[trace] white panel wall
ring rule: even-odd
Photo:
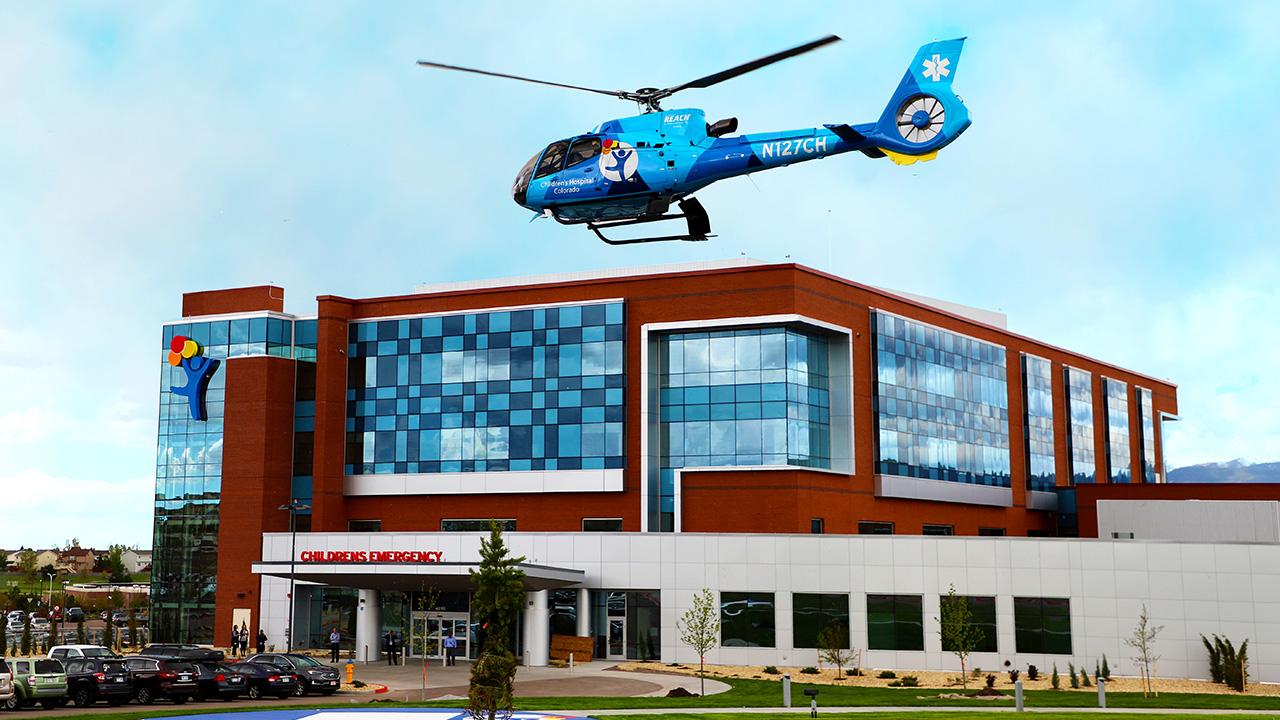
[[[1254,542],[1273,543],[1280,542],[1280,501],[1151,500],[1100,500],[1097,504],[1099,537],[1111,538],[1115,532],[1136,539],[1179,540],[1209,542]]]

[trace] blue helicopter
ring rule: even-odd
[[[878,120],[861,124],[827,124],[820,128],[730,136],[739,127],[736,117],[707,123],[702,109],[662,110],[660,101],[682,90],[707,87],[841,40],[831,35],[684,84],[663,89],[643,88],[634,92],[600,90],[425,61],[417,64],[615,96],[639,104],[640,115],[606,121],[590,132],[552,143],[532,157],[518,173],[511,190],[515,203],[565,224],[586,224],[604,242],[616,245],[660,241],[705,241],[710,235],[709,216],[692,194],[719,180],[856,150],[871,158],[887,157],[901,165],[931,159],[970,125],[969,112],[951,88],[965,38],[923,44]],[[682,218],[688,223],[685,234],[610,240],[601,230]],[[674,203],[681,212],[670,212]]]

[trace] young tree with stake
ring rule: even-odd
[[[715,607],[714,598],[710,589],[705,588],[699,593],[694,595],[692,607],[677,621],[677,628],[680,633],[681,641],[696,651],[700,658],[700,694],[705,697],[705,653],[717,643],[721,626],[718,612]]]
[[[985,633],[981,628],[973,624],[967,598],[957,595],[952,584],[947,596],[941,599],[940,616],[936,619],[939,624],[939,633],[943,650],[951,652],[960,660],[962,682],[967,690],[966,660],[968,656],[977,649],[985,638]]]

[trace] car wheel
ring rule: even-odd
[[[184,695],[178,695],[172,697],[172,702],[177,705],[185,704],[189,698]]]
[[[4,707],[6,710],[15,711],[21,708],[22,703],[16,694],[15,694],[4,702]]]
[[[81,708],[88,707],[94,703],[94,699],[87,688],[81,687],[75,691],[73,698],[76,707]]]
[[[299,681],[296,686],[293,692],[293,696],[300,697],[305,696],[307,689],[301,681]]]
[[[148,705],[154,703],[154,695],[152,690],[148,686],[143,686],[138,688],[136,696],[137,702],[142,705]]]
[[[262,695],[262,691],[260,687],[255,685],[249,687],[247,693],[248,698],[252,700],[257,700],[261,699]]]

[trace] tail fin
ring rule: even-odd
[[[874,138],[879,148],[900,165],[933,158],[937,151],[954,140],[970,125],[969,113],[961,100],[951,89],[965,38],[932,42],[921,47],[875,126]]]

